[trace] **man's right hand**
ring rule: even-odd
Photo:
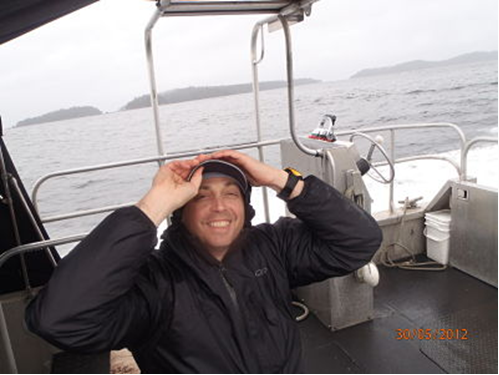
[[[199,168],[188,182],[187,178],[191,170],[199,164],[199,160],[189,160],[173,161],[161,167],[154,178],[152,186],[148,193],[135,205],[139,208],[158,226],[169,215],[177,209],[183,206],[197,194],[202,180],[202,172],[203,168]]]

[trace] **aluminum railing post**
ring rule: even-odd
[[[263,59],[264,55],[264,47],[263,26],[272,19],[276,19],[273,17],[256,23],[252,31],[251,46],[252,80],[253,91],[254,97],[255,121],[257,136],[257,141],[259,144],[262,140],[259,101],[259,88],[258,65]],[[263,186],[262,191],[264,207],[265,222],[270,223],[270,216],[268,194],[267,188]],[[257,55],[256,51],[258,35],[259,31],[261,36],[261,48],[260,55],[257,59]],[[259,161],[265,162],[263,149],[260,145],[258,148]]]
[[[394,194],[394,179],[391,180],[389,187],[389,210],[391,214],[395,211]],[[392,164],[393,166],[395,162],[395,134],[393,129],[391,130],[390,131],[390,157]]]
[[[467,157],[470,150],[475,144],[480,143],[497,143],[498,139],[497,138],[489,137],[478,137],[471,140],[465,144],[462,150],[461,155],[461,180],[467,181],[466,180],[468,179],[467,172]]]
[[[150,86],[151,105],[153,109],[154,123],[158,155],[164,155],[164,151],[160,126],[159,104],[154,65],[152,47],[152,29],[161,16],[161,11],[158,7],[147,25],[145,31],[145,43],[147,62],[149,76]],[[165,163],[162,161],[157,162],[160,167]]]
[[[2,305],[0,305],[0,340],[1,346],[3,350],[4,355],[0,357],[6,365],[7,371],[6,373],[17,374],[18,372],[17,365],[15,359],[14,353],[12,348],[12,344],[10,339],[9,332],[3,311]]]
[[[36,233],[40,240],[45,240],[40,228],[24,197],[17,181],[12,175],[9,181],[10,182],[27,214],[30,221]],[[57,267],[57,263],[51,252],[49,248],[45,248],[45,252],[49,260],[53,267]]]
[[[12,231],[14,235],[15,243],[20,246],[22,243],[17,221],[17,216],[14,207],[14,203],[11,192],[9,184],[9,173],[7,170],[5,162],[2,148],[0,146],[0,173],[1,183],[3,184],[5,196],[3,200],[7,204],[9,212],[12,227]],[[24,255],[20,255],[21,272],[26,289],[31,296],[32,294],[32,290],[29,278],[26,261]]]
[[[284,16],[279,15],[278,18],[282,26],[285,38],[286,54],[287,85],[288,101],[288,112],[290,133],[294,142],[299,149],[307,155],[323,157],[324,153],[323,149],[315,150],[317,149],[312,149],[304,145],[299,139],[296,133],[295,124],[294,99],[294,80],[292,48],[291,34],[288,22]]]

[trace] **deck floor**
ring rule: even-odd
[[[330,331],[312,314],[300,324],[304,349],[306,373],[398,373],[497,372],[497,289],[452,267],[440,272],[413,271],[380,267],[380,283],[374,290],[375,317],[372,321],[334,332]],[[441,329],[466,329],[468,340],[437,340],[414,339],[405,339],[397,340],[397,329],[430,329],[437,331]]]

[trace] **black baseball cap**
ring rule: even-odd
[[[202,175],[203,179],[207,179],[217,177],[228,177],[232,179],[237,183],[241,190],[244,195],[246,195],[248,191],[249,183],[247,178],[244,172],[236,165],[226,161],[222,160],[215,159],[211,159],[203,162],[191,170],[189,174],[187,179],[190,181],[192,177],[197,170],[202,167],[204,168]]]

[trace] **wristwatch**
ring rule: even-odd
[[[278,195],[276,196],[284,200],[288,200],[297,183],[301,180],[303,180],[301,173],[297,171],[297,170],[290,167],[284,169],[288,174],[288,178],[286,183],[284,187]]]

